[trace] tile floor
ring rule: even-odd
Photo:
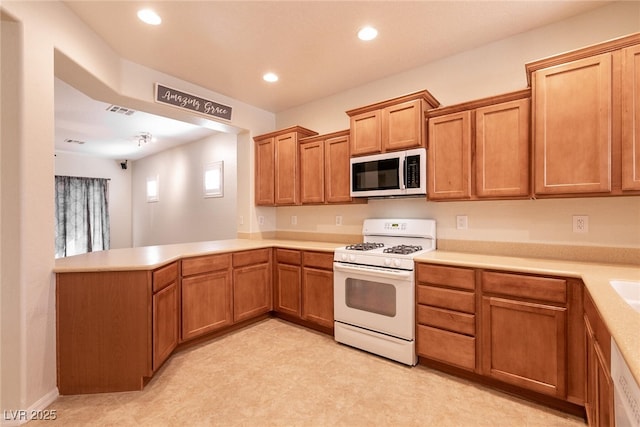
[[[102,426],[183,426],[436,426],[440,427],[491,426],[585,426],[584,420],[545,408],[421,366],[411,368],[337,343],[331,337],[276,319],[269,319],[243,329],[173,355],[154,377],[143,391],[59,397],[48,409],[57,411],[56,421],[32,421],[27,425]]]

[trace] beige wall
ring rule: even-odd
[[[132,184],[133,246],[139,246],[235,238],[237,233],[236,226],[237,196],[237,151],[236,134],[218,134],[135,161],[132,166],[133,174]],[[224,184],[224,197],[214,198],[203,198],[203,172],[205,164],[223,160]],[[146,179],[154,176],[159,177],[159,201],[150,203],[146,199]]]
[[[377,200],[363,206],[310,206],[277,208],[276,228],[280,230],[345,234],[361,234],[362,219],[373,217],[421,217],[437,219],[439,238],[465,240],[612,246],[640,248],[640,197],[619,197],[615,198],[584,198],[553,200],[482,202],[427,202],[415,199],[399,200]],[[527,84],[525,70],[526,62],[635,32],[640,31],[640,2],[617,2],[582,15],[430,63],[424,66],[277,114],[277,128],[299,125],[325,133],[349,128],[349,120],[344,111],[419,90],[428,89],[444,106],[525,88]],[[589,233],[580,234],[572,232],[572,218],[573,214],[590,216]],[[470,227],[466,230],[456,230],[455,215],[468,215]],[[343,215],[343,226],[335,226],[335,215]],[[291,215],[297,216],[297,225],[291,225]]]

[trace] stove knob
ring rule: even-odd
[[[356,255],[352,254],[349,255],[349,259],[351,262],[355,262],[356,258]]]
[[[394,266],[396,267],[400,267],[401,263],[401,260],[399,259],[395,259],[394,262]]]
[[[386,266],[390,266],[391,264],[391,259],[389,258],[385,258],[384,261],[384,265]]]
[[[348,257],[347,254],[341,254],[341,259],[342,261],[346,261]]]

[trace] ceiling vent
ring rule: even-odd
[[[133,115],[136,111],[134,110],[119,106],[115,105],[112,105],[107,108],[107,112],[108,111],[129,116]]]
[[[85,144],[85,141],[83,141],[72,139],[65,139],[64,142],[66,143],[77,144],[81,145]]]

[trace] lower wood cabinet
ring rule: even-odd
[[[565,399],[567,392],[567,295],[566,281],[562,279],[496,272],[482,272],[482,373],[487,376],[531,390]]]
[[[232,303],[232,293],[231,254],[220,254],[186,259],[182,260],[182,328],[181,333],[182,340],[191,339],[233,324]]]
[[[614,388],[610,370],[611,363],[610,344],[611,336],[589,295],[585,295],[584,310],[586,366],[586,388],[585,407],[589,426],[594,426],[602,427],[615,425],[614,408]]]
[[[267,313],[272,310],[272,281],[271,248],[239,252],[232,253],[233,265],[233,316],[234,322],[245,320]]]
[[[309,251],[303,251],[277,248],[275,251],[276,263],[275,269],[274,308],[276,312],[286,316],[290,320],[302,320],[321,327],[325,330],[333,328],[333,253],[324,253]]]
[[[274,297],[274,310],[279,313],[285,314],[299,318],[301,317],[302,267],[301,268],[302,257],[301,252],[297,250],[283,249],[275,249],[275,254]]]
[[[476,333],[475,274],[474,269],[432,265],[418,264],[417,269],[417,330],[417,355],[472,371],[476,371]]]
[[[171,284],[153,295],[153,369],[155,372],[171,354],[178,344],[179,338],[179,324],[180,318],[178,288],[177,280]]]
[[[171,354],[178,344],[179,338],[180,309],[179,305],[178,268],[178,263],[174,262],[152,272],[152,288],[154,292],[152,300],[152,304],[153,318],[152,322],[153,334],[153,369],[155,372]]]
[[[577,279],[544,276],[422,263],[416,263],[416,326],[417,352],[421,362],[439,367],[443,365],[471,372],[462,374],[511,390],[519,389],[523,395],[538,396],[543,401],[551,401],[548,396],[560,407],[565,404],[583,406],[585,402],[585,337],[583,315],[583,284]],[[602,357],[593,356],[592,360],[601,361]]]
[[[333,297],[333,253],[304,252],[303,257],[302,300],[302,318],[315,324],[328,328],[333,328],[334,320],[333,306],[334,302]]]
[[[541,393],[562,397],[566,396],[566,308],[495,297],[483,297],[482,348],[482,372],[490,377]]]

